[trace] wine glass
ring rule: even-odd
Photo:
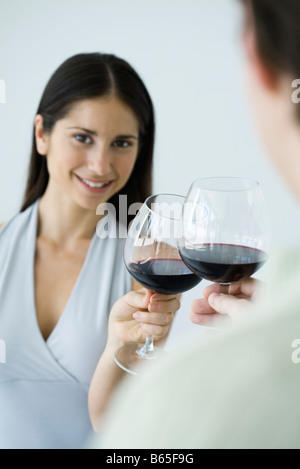
[[[193,182],[187,195],[182,212],[182,235],[178,244],[180,254],[184,262],[191,270],[202,278],[225,285],[251,276],[266,262],[270,249],[270,229],[268,212],[260,184],[254,180],[235,177],[221,177],[217,178],[203,178]]]
[[[131,276],[140,284],[150,291],[170,295],[182,293],[196,286],[202,280],[190,270],[181,259],[177,245],[177,240],[181,233],[181,214],[184,201],[184,197],[170,194],[160,194],[149,197],[144,203],[130,226],[124,249],[124,263]],[[140,373],[141,365],[155,358],[159,349],[153,345],[153,337],[148,336],[144,345],[137,343],[127,344],[118,349],[114,357],[117,364],[124,370],[135,375]]]

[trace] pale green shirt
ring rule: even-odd
[[[101,438],[93,440],[91,446],[95,448],[118,449],[143,449],[256,448],[300,448],[300,363],[300,320],[300,251],[293,250],[276,256],[270,269],[272,274],[263,300],[243,322],[206,340],[194,340],[156,364],[145,377],[128,377],[118,389],[114,396],[104,425],[101,430]]]

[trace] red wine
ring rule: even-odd
[[[191,289],[197,285],[202,280],[196,275],[190,271],[181,259],[152,259],[150,260],[130,263],[127,267],[129,272],[134,279],[148,289],[158,293],[169,294],[179,294]]]
[[[206,245],[197,246],[193,249],[184,248],[180,248],[180,254],[186,265],[196,274],[208,280],[220,283],[229,283],[237,281],[250,276],[260,268],[265,262],[267,257],[265,252],[253,248],[242,246],[222,244],[204,244]]]

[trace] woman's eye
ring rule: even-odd
[[[75,136],[76,140],[80,142],[81,143],[88,144],[92,142],[91,136],[90,138],[88,135],[82,134],[76,134]]]
[[[116,147],[123,148],[127,148],[131,146],[132,146],[131,142],[130,142],[126,140],[117,140],[113,142],[113,146]]]

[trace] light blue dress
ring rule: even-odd
[[[34,264],[38,215],[38,201],[25,211],[11,219],[0,232],[0,339],[6,350],[6,363],[0,363],[0,448],[27,449],[64,449],[81,448],[92,431],[88,413],[87,395],[90,382],[97,364],[106,344],[109,312],[115,301],[131,290],[131,279],[123,263],[123,253],[124,239],[100,239],[95,232],[83,266],[68,302],[59,321],[47,341],[43,340],[36,318],[34,290]]]

